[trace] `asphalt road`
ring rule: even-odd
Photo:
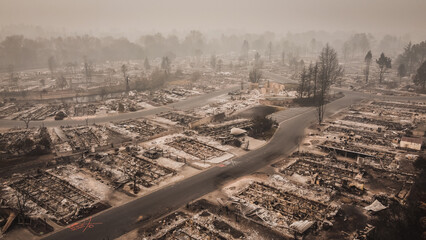
[[[264,146],[234,160],[234,164],[229,164],[222,167],[215,167],[189,178],[159,190],[153,193],[118,207],[103,212],[93,217],[91,222],[98,223],[94,228],[86,229],[85,232],[67,229],[57,232],[45,238],[46,239],[64,240],[73,239],[112,239],[122,235],[138,227],[143,223],[137,222],[139,216],[148,217],[152,219],[185,205],[185,204],[217,189],[226,182],[254,172],[269,164],[276,158],[290,153],[297,145],[299,140],[303,135],[304,129],[317,119],[315,109],[312,109],[293,116],[289,115],[287,118],[283,119],[274,137]],[[348,93],[345,97],[337,100],[329,104],[326,109],[326,115],[332,114],[362,99],[362,95],[355,93]]]
[[[293,79],[287,78],[284,77],[278,74],[269,72],[265,72],[262,74],[268,78],[274,81],[281,83],[298,83],[298,81]]]

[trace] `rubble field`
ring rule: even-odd
[[[354,187],[353,193],[356,191],[356,185],[351,182],[355,181],[361,173],[357,166],[348,162],[338,161],[335,159],[331,160],[327,157],[310,154],[299,154],[299,158],[289,166],[281,170],[280,173],[290,176],[296,174],[311,179],[311,184],[315,184],[333,189],[344,190],[350,190],[351,187]],[[357,194],[362,194],[362,192],[357,192]]]
[[[140,119],[142,120],[127,120],[111,124],[113,129],[118,129],[116,130],[124,135],[130,135],[133,139],[148,140],[165,132],[169,130],[167,128],[160,125],[152,122],[145,119]]]
[[[229,144],[233,142],[236,138],[235,136],[231,135],[231,131],[233,128],[237,128],[246,130],[246,131],[250,129],[253,125],[253,124],[250,120],[246,119],[237,119],[239,120],[225,122],[220,124],[218,124],[212,125],[214,124],[199,126],[194,129],[199,133],[199,134],[212,137],[223,144]]]
[[[175,112],[166,112],[168,113],[159,114],[158,116],[162,118],[166,119],[181,125],[186,126],[190,123],[194,122],[200,119],[201,118],[197,117],[181,113]]]
[[[376,119],[365,117],[350,116],[346,116],[343,120],[362,123],[378,125],[383,126],[387,129],[390,130],[395,130],[400,131],[408,127],[410,126],[407,123],[406,125],[396,122],[388,121],[386,120]]]
[[[378,150],[378,149],[369,148],[360,146],[356,144],[344,142],[326,141],[319,146],[328,151],[333,151],[346,157],[350,157],[355,158],[359,157],[368,158],[374,159],[378,163],[384,166],[389,166],[395,159],[396,154],[391,152]]]
[[[290,226],[292,222],[302,220],[322,220],[333,211],[332,207],[320,202],[314,201],[276,188],[261,182],[255,182],[250,184],[238,194],[234,197],[234,201],[238,201],[243,207],[247,207],[252,209],[259,208],[263,209],[254,212],[245,214],[259,221],[269,220],[269,214],[272,214],[274,219],[273,221],[275,226],[279,228],[286,228]]]
[[[60,153],[67,152],[75,152],[91,150],[92,152],[98,148],[105,147],[111,144],[124,142],[129,140],[129,138],[105,126],[101,125],[94,125],[92,126],[66,127],[54,128],[52,132],[52,138],[55,145],[56,151]]]
[[[389,147],[391,147],[395,136],[394,134],[390,134],[386,135],[383,133],[379,133],[371,131],[361,130],[351,128],[342,126],[337,126],[331,125],[324,130],[325,132],[334,133],[338,134],[340,138],[348,136],[353,138],[355,142],[367,145],[383,145]]]
[[[202,160],[207,159],[211,159],[211,158],[223,156],[226,152],[224,152],[224,151],[208,145],[191,138],[179,137],[175,137],[177,138],[173,138],[170,142],[166,143],[167,145],[179,150],[183,151]]]
[[[146,188],[149,188],[157,184],[168,177],[176,174],[176,171],[159,165],[144,157],[140,156],[138,157],[130,155],[125,152],[118,152],[113,154],[109,153],[97,154],[93,157],[87,158],[79,162],[80,166],[88,170],[101,179],[108,185],[112,186],[116,189],[121,187],[130,182],[138,184]]]
[[[4,159],[14,157],[21,157],[27,155],[32,155],[34,156],[39,155],[46,154],[51,152],[51,139],[49,134],[47,128],[43,127],[42,128],[20,129],[13,129],[2,132],[0,132],[0,159]]]
[[[228,239],[283,239],[283,235],[277,232],[271,231],[267,228],[239,215],[233,210],[227,207],[216,204],[204,199],[201,199],[189,204],[185,207],[158,220],[152,222],[138,229],[137,232],[138,239]]]
[[[143,239],[218,239],[222,240],[229,239],[238,239],[246,235],[221,220],[217,220],[212,214],[207,211],[202,211],[204,212],[196,214],[193,216],[180,212],[176,212],[163,219],[156,225],[147,229],[140,229],[139,232],[143,231],[142,235]]]
[[[47,172],[42,172],[36,174],[30,175],[16,181],[9,183],[10,187],[18,192],[23,196],[27,196],[29,200],[30,200],[45,210],[48,215],[59,224],[65,225],[83,218],[96,212],[96,211],[100,211],[108,207],[98,199],[76,188],[67,182]]]
[[[423,114],[426,113],[426,104],[422,103],[414,103],[414,102],[410,104],[411,103],[392,102],[386,101],[388,102],[380,101],[373,101],[371,104],[379,106],[391,107],[394,108],[407,109],[412,112],[421,113]]]

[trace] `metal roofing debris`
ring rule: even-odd
[[[370,205],[365,207],[364,209],[368,211],[378,212],[387,208],[386,206],[385,206],[377,200],[376,200]]]
[[[299,233],[303,233],[311,227],[314,223],[313,221],[303,220],[299,221],[297,221],[292,223],[290,226],[290,228],[292,228],[299,232]]]

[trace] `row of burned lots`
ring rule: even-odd
[[[188,126],[191,123],[196,121],[200,119],[200,117],[198,117],[181,112],[172,111],[174,112],[169,112],[160,114],[157,116],[161,118],[167,120],[173,124],[179,124],[184,126]]]
[[[157,221],[154,221],[138,229],[136,235],[143,239],[283,239],[283,234],[271,231],[267,228],[241,216],[231,209],[227,207],[219,205],[204,199],[201,199],[187,205],[179,210],[164,217]]]
[[[50,219],[61,225],[66,225],[112,206],[116,206],[130,200],[131,195],[144,194],[152,188],[177,175],[177,170],[165,166],[163,161],[156,162],[143,156],[144,150],[135,146],[121,150],[88,155],[78,159],[73,158],[71,163],[58,165],[46,170],[39,170],[15,175],[6,179],[1,179],[0,198],[0,206],[9,208],[20,217],[45,220]]]
[[[111,144],[123,142],[130,139],[127,137],[111,129],[106,126],[100,125],[94,125],[92,126],[64,127],[55,128],[51,129],[51,134],[57,153],[76,152],[90,151],[94,152],[98,149],[104,149],[108,148]]]
[[[237,145],[236,141],[241,142],[238,140],[240,136],[245,135],[253,126],[253,121],[246,119],[237,119],[235,120],[228,121],[218,124],[214,124],[198,126],[195,128],[198,133],[204,135],[212,137],[216,140],[221,142],[222,144]]]
[[[85,217],[108,207],[109,206],[103,203],[96,197],[90,195],[58,177],[46,171],[39,171],[39,172],[16,178],[6,183],[7,185],[1,190],[4,194],[2,198],[10,208],[18,208],[17,211],[22,215],[38,217],[47,216],[59,224],[64,225]]]
[[[408,204],[418,172],[413,166],[420,151],[401,144],[407,136],[416,138],[414,131],[426,117],[422,114],[408,110],[396,111],[386,105],[382,106],[366,102],[339,113],[323,124],[310,127],[307,131],[307,137],[301,142],[297,152],[273,164],[273,169],[266,169],[250,176],[238,179],[225,185],[220,192],[205,198],[218,200],[212,205],[235,216],[245,224],[254,223],[267,229],[271,232],[278,232],[285,238],[303,237],[307,239],[368,239],[383,234],[382,225],[392,221]],[[200,128],[200,132],[207,135],[216,136],[214,131],[209,132],[207,128]],[[219,130],[217,135],[222,136]]]
[[[151,121],[146,119],[133,119],[131,120],[126,120],[112,123],[109,125],[111,129],[115,130],[123,135],[131,137],[132,139],[136,139],[142,141],[144,141],[161,136],[169,131],[169,126]]]
[[[113,153],[100,153],[96,154],[92,157],[88,157],[79,161],[79,165],[89,171],[107,184],[115,188],[123,187],[126,183],[130,183],[133,192],[139,192],[140,187],[149,188],[163,180],[169,176],[175,175],[176,171],[160,165],[142,156],[136,156],[137,152],[132,149],[125,151],[117,151]]]
[[[19,157],[29,155],[33,156],[38,155],[47,154],[51,152],[53,146],[47,128],[43,127],[42,128],[22,129],[15,129],[7,131],[0,133],[0,159]]]
[[[400,214],[400,209],[405,208],[416,180],[417,171],[413,165],[421,152],[421,148],[417,149],[404,143],[408,137],[414,139],[422,139],[412,133],[425,119],[425,115],[418,112],[422,105],[418,105],[403,103],[396,103],[379,105],[374,103],[367,102],[353,107],[348,110],[340,113],[331,120],[322,125],[309,128],[309,136],[301,143],[300,151],[295,153],[287,159],[274,165],[280,177],[292,182],[300,184],[314,192],[320,189],[326,189],[325,193],[338,210],[336,215],[329,219],[333,226],[331,231],[321,231],[314,235],[307,232],[306,239],[327,239],[331,238],[352,239],[365,239],[383,234],[383,228],[378,225],[391,220],[382,217]],[[408,109],[399,109],[406,106]],[[350,228],[347,224],[353,224]]]

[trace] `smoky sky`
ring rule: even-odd
[[[426,14],[426,0],[255,0],[131,0],[6,0],[0,0],[0,25],[23,24],[51,27],[76,31],[101,32],[101,31],[122,32],[184,31],[193,29],[202,31],[229,30],[256,32],[273,31],[279,33],[308,31],[312,30],[365,32],[399,34],[420,34],[425,32]]]

